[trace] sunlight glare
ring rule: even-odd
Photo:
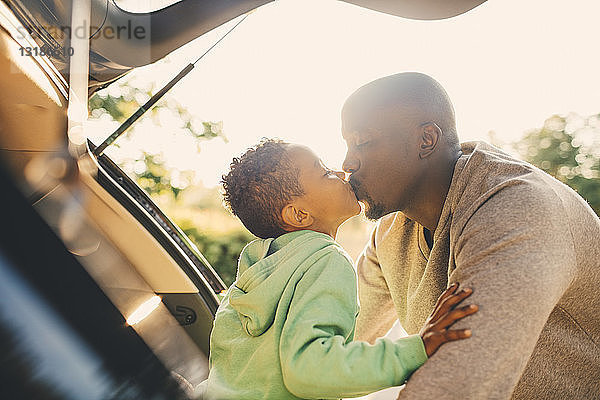
[[[161,297],[154,295],[143,303],[127,318],[126,323],[131,326],[138,324],[140,322],[146,318],[158,307],[161,302]]]

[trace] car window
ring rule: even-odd
[[[109,157],[134,181],[147,192],[156,204],[179,226],[198,248],[227,285],[233,282],[239,252],[254,236],[240,228],[240,225],[221,204],[221,197],[218,187],[205,185],[199,172],[206,163],[203,147],[210,142],[218,142],[222,145],[228,144],[221,120],[202,120],[171,94],[167,94],[157,105],[136,123],[115,143],[107,148],[104,154]],[[178,65],[175,57],[170,57],[152,65],[134,70],[127,76],[95,94],[89,101],[89,131],[91,141],[98,145],[126,119],[170,78],[169,74],[176,74]]]

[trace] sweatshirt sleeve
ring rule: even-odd
[[[573,240],[560,199],[554,194],[529,185],[514,185],[500,191],[486,201],[472,214],[455,241],[455,269],[450,276],[450,282],[460,282],[461,286],[474,288],[474,292],[467,302],[479,305],[479,312],[455,324],[455,328],[470,328],[474,334],[470,339],[445,344],[434,354],[425,366],[415,373],[397,399],[408,400],[440,398],[449,399],[509,399],[523,372],[550,314],[569,285],[576,269]]]
[[[339,253],[324,256],[308,269],[297,285],[281,335],[280,346],[280,358],[284,383],[290,392],[301,398],[335,398],[360,396],[384,388],[403,384],[410,374],[425,362],[427,357],[421,338],[417,335],[401,339],[395,342],[381,338],[373,345],[363,342],[351,342],[357,310],[356,297],[356,278],[351,263]]]
[[[357,318],[355,336],[356,340],[363,340],[373,344],[376,338],[384,336],[398,318],[396,312],[394,304],[387,284],[382,272],[377,255],[376,244],[376,236],[381,223],[380,221],[377,226],[373,229],[370,240],[362,253],[357,260],[358,290],[360,308],[360,312]]]

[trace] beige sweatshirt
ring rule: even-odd
[[[409,334],[417,333],[432,309],[436,300],[449,283],[456,282],[475,290],[468,302],[480,305],[479,313],[455,324],[457,328],[472,328],[472,338],[443,345],[411,378],[398,399],[600,399],[600,221],[588,204],[571,189],[530,164],[518,160],[483,142],[471,142],[462,144],[463,154],[457,162],[431,250],[424,239],[422,226],[399,213],[388,215],[380,220],[369,243],[358,260],[360,312],[354,339],[372,341],[385,333],[397,318]]]

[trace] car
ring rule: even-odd
[[[131,14],[109,0],[4,0],[0,2],[0,183],[5,220],[0,249],[0,288],[7,299],[0,303],[2,350],[0,368],[0,398],[79,399],[191,398],[194,387],[207,377],[210,330],[225,284],[207,261],[176,224],[99,147],[86,140],[79,117],[86,114],[87,98],[137,68],[157,61],[178,48],[218,26],[269,2],[264,0],[203,1],[183,0],[152,12]],[[392,14],[419,19],[439,19],[458,15],[480,4],[485,0],[438,1],[381,1],[352,0],[347,2]],[[78,16],[89,12],[93,35],[104,30],[97,40],[77,39]],[[117,131],[125,131],[130,121]]]

